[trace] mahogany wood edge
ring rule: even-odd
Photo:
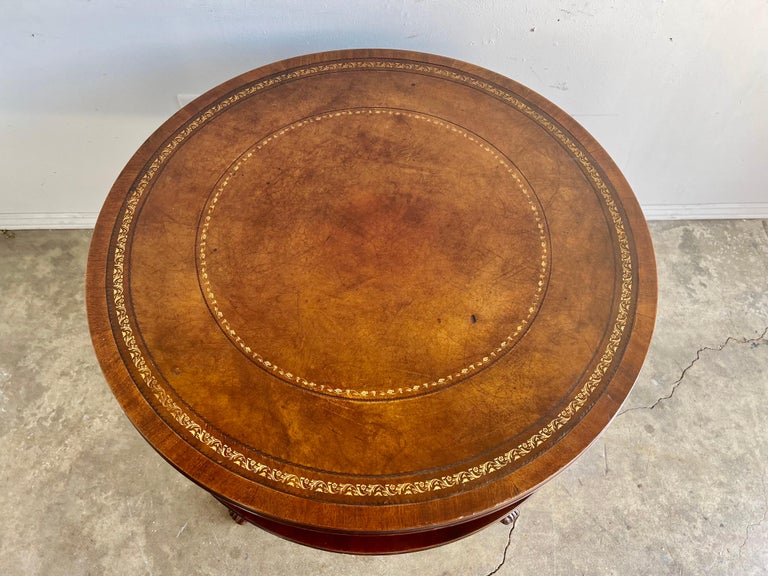
[[[440,526],[426,530],[403,532],[356,533],[339,531],[321,531],[302,525],[285,523],[268,517],[258,515],[224,499],[214,495],[229,511],[234,521],[241,525],[241,519],[273,534],[293,542],[330,552],[363,555],[386,555],[420,551],[460,540],[486,527],[492,523],[501,520],[517,509],[528,497],[520,499],[512,504],[482,516],[470,518],[464,521],[445,526]]]

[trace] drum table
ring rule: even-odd
[[[107,197],[93,235],[87,274],[87,301],[91,335],[103,372],[122,408],[145,439],[175,468],[223,502],[234,516],[296,541],[324,549],[356,553],[389,553],[429,547],[459,538],[513,512],[518,504],[587,448],[615,415],[638,374],[651,338],[656,306],[655,264],[648,229],[630,188],[608,155],[574,120],[539,95],[496,73],[442,57],[390,50],[352,50],[297,57],[248,72],[202,95],[163,124],[130,160]]]

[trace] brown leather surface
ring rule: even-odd
[[[361,50],[313,55],[273,64],[231,80],[194,101],[165,123],[133,157],[109,193],[94,234],[87,277],[88,310],[94,344],[109,384],[129,417],[149,442],[179,470],[215,494],[259,515],[316,529],[357,533],[398,533],[454,525],[511,506],[570,462],[608,423],[633,384],[649,344],[655,313],[655,270],[649,233],[631,190],[609,157],[579,125],[548,101],[510,80],[468,64],[410,52]]]

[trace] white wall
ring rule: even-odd
[[[21,2],[0,0],[0,228],[90,226],[114,178],[145,137],[178,108],[177,94],[199,94],[234,75],[269,62],[309,52],[351,47],[388,47],[437,53],[468,61],[507,75],[534,89],[573,115],[602,143],[626,175],[649,217],[768,216],[768,1],[685,0],[518,2],[509,1],[433,0],[269,0],[42,0]]]

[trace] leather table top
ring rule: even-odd
[[[656,282],[652,245],[643,216],[628,184],[601,146],[565,112],[516,82],[475,66],[441,57],[400,51],[354,50],[299,57],[254,70],[214,88],[175,114],[136,152],[109,193],[94,233],[88,269],[87,300],[93,342],[108,381],[123,409],[144,437],[176,468],[209,491],[267,518],[322,530],[358,533],[409,532],[456,524],[494,512],[524,497],[579,455],[608,424],[634,383],[650,341],[655,316]]]

